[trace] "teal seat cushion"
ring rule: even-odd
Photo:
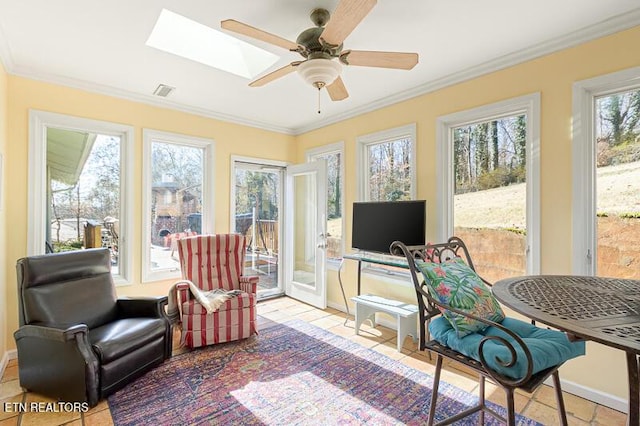
[[[508,348],[495,340],[486,341],[483,350],[487,363],[492,369],[508,377],[515,379],[522,379],[527,373],[527,362],[524,352],[514,339],[498,328],[492,326],[477,332],[459,338],[457,332],[445,318],[439,317],[431,321],[429,328],[432,338],[441,344],[480,362],[479,351],[480,341],[486,336],[501,336],[514,345],[517,355],[516,365],[507,368],[501,365],[496,361],[496,357],[506,361],[511,359]],[[524,341],[532,355],[533,363],[533,374],[563,363],[572,358],[585,354],[585,341],[575,342],[570,342],[563,332],[537,327],[529,323],[512,318],[507,317],[500,324],[512,331]]]

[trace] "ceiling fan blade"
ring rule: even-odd
[[[327,86],[326,88],[330,97],[333,101],[338,101],[346,99],[349,95],[343,81],[339,75],[334,82]]]
[[[288,74],[294,71],[297,66],[304,61],[296,61],[267,74],[249,83],[249,87],[259,87],[271,82]]]
[[[375,67],[401,69],[410,70],[418,63],[418,53],[371,51],[359,51],[349,50],[344,52],[340,56],[340,61],[346,65],[364,66]]]
[[[331,16],[320,38],[326,44],[334,46],[339,46],[372,9],[376,4],[378,0],[341,0]]]
[[[271,44],[290,50],[295,51],[299,49],[299,45],[298,44],[283,38],[243,23],[232,19],[221,21],[221,28],[253,38]]]

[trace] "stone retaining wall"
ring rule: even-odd
[[[476,269],[480,275],[490,282],[513,276],[524,275],[526,271],[525,266],[525,252],[526,242],[525,235],[506,230],[482,228],[461,228],[457,227],[454,234],[461,238],[467,245]],[[640,279],[640,219],[613,217],[598,217],[598,226],[599,238],[597,271],[600,276]]]

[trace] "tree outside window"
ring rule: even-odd
[[[526,115],[520,114],[465,125],[453,128],[454,204],[454,234],[465,241],[474,256],[474,262],[481,275],[492,281],[512,275],[523,275],[526,271],[526,236],[527,230],[526,201],[527,128]],[[496,247],[508,246],[508,256],[486,248],[486,244]]]
[[[411,199],[411,167],[412,141],[408,137],[395,140],[373,144],[367,147],[368,154],[369,174],[369,184],[368,199],[371,201],[394,201],[407,200]]]
[[[50,179],[50,196],[49,201],[50,233],[47,239],[48,250],[55,252],[75,250],[86,248],[106,247],[110,249],[114,273],[118,273],[119,261],[119,227],[121,205],[120,198],[120,137],[78,132],[51,128],[48,132],[48,150],[47,163]]]
[[[393,128],[370,134],[357,137],[357,157],[359,169],[358,174],[359,197],[360,201],[395,201],[415,199],[416,193],[415,176],[416,124],[409,125]]]

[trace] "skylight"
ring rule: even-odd
[[[145,45],[173,54],[202,63],[206,65],[250,79],[263,72],[280,58],[274,54],[187,18],[171,11],[163,9]]]

